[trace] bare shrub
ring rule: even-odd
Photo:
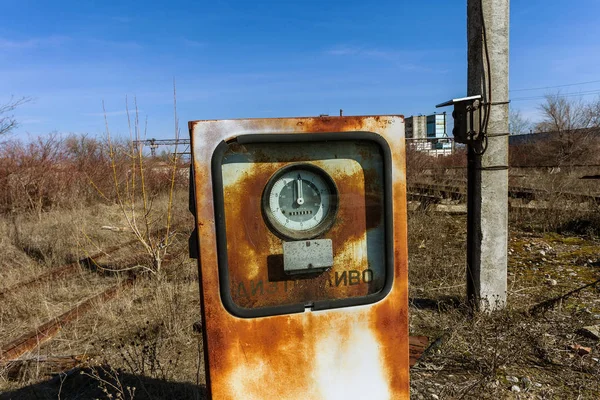
[[[426,169],[431,168],[432,165],[436,157],[428,156],[427,153],[416,150],[412,148],[407,148],[406,153],[406,165],[407,180],[415,181],[422,177]]]
[[[110,161],[108,155],[108,148],[107,144],[97,139],[88,137],[87,135],[71,135],[64,140],[65,153],[66,155],[64,162],[69,164],[78,177],[78,197],[89,204],[98,200],[98,191],[104,192],[108,192],[110,188],[109,183],[105,179],[110,170]]]
[[[164,324],[152,324],[147,320],[145,325],[132,335],[125,338],[121,338],[116,341],[106,340],[100,346],[103,355],[99,361],[99,365],[120,365],[123,372],[167,381],[177,377],[181,351],[173,352],[171,341],[165,331]],[[116,353],[108,350],[117,349]]]
[[[545,95],[545,102],[538,107],[542,113],[542,120],[535,127],[536,135],[519,153],[519,158],[529,154],[529,165],[540,164],[561,166],[566,165],[592,163],[598,161],[597,147],[600,136],[600,98],[596,102],[586,103],[577,98],[571,99],[558,93]],[[540,134],[546,135],[542,138],[538,137]]]
[[[147,265],[138,265],[134,267],[159,278],[162,276],[162,265],[172,241],[174,233],[172,223],[174,194],[177,183],[181,181],[179,172],[181,165],[180,159],[176,148],[168,163],[162,166],[150,164],[144,155],[141,141],[146,135],[146,128],[142,129],[139,119],[139,112],[134,98],[135,111],[131,115],[127,99],[126,104],[130,138],[128,146],[120,146],[112,139],[106,115],[105,114],[106,132],[114,196],[127,225],[144,249],[150,261]],[[166,207],[162,209],[153,208],[154,200],[161,190],[165,190],[168,198]],[[176,93],[174,88],[174,101],[175,139],[179,138],[179,131],[176,107]],[[127,161],[129,167],[124,175],[120,167],[126,164],[123,160]],[[106,199],[106,194],[101,192]]]
[[[137,148],[133,154],[130,141],[112,139],[110,143],[83,135],[71,135],[64,138],[55,133],[42,137],[38,137],[28,142],[13,140],[0,143],[0,214],[32,212],[40,218],[43,212],[56,208],[71,208],[81,205],[94,204],[101,200],[108,203],[119,202],[114,181],[106,178],[116,174],[120,192],[127,184],[135,184],[138,193],[143,179],[148,196],[154,198],[160,194],[169,192],[172,184],[177,187],[185,187],[187,183],[187,174],[173,173],[174,169],[173,162],[149,159]],[[140,159],[146,165],[142,175],[139,164]],[[177,159],[177,170],[184,168],[182,162]],[[132,156],[136,159],[135,167],[132,162]]]
[[[110,400],[114,399],[119,400],[133,400],[135,396],[136,388],[135,386],[129,386],[122,382],[120,371],[108,365],[98,365],[81,371],[81,374],[87,376],[97,382],[98,388],[106,398]]]
[[[510,166],[552,166],[565,167],[581,165],[593,165],[600,162],[600,156],[597,150],[600,145],[600,128],[586,128],[569,131],[531,134],[523,143],[512,145],[510,151]]]
[[[463,178],[464,172],[459,170],[466,165],[466,152],[464,148],[457,148],[453,154],[442,156],[434,156],[422,151],[419,151],[413,148],[407,148],[406,155],[407,168],[406,170],[408,182],[416,182],[433,177],[444,177],[450,179]]]
[[[70,136],[62,139],[58,134],[52,134],[45,137],[39,137],[29,142],[13,140],[0,144],[0,213],[16,213],[31,212],[40,218],[43,212],[56,208],[71,208],[85,203],[89,204],[100,200],[98,191],[107,190],[106,179],[103,179],[109,171],[109,166],[106,146],[98,140],[82,136]],[[96,181],[99,187],[94,188],[90,183]]]
[[[0,159],[0,186],[4,189],[2,202],[6,211],[12,212],[26,210],[30,210],[40,216],[43,211],[56,204],[58,200],[67,197],[71,187],[73,176],[65,171],[69,166],[61,163],[65,156],[61,141],[57,135],[51,135],[46,138],[40,138],[28,144],[15,141],[2,144]]]
[[[580,98],[570,99],[558,93],[552,94],[545,95],[545,102],[538,106],[543,115],[542,121],[537,124],[535,128],[536,132],[566,132],[593,127],[595,122],[594,107],[589,104],[584,103]]]

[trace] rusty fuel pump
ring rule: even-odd
[[[331,117],[194,121],[189,123],[192,153],[191,206],[196,216],[196,230],[191,239],[190,252],[198,254],[206,378],[209,394],[216,399],[409,399],[409,374],[406,191],[404,121],[402,116],[341,116]]]

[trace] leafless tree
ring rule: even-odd
[[[509,131],[511,135],[515,135],[528,133],[532,124],[530,120],[522,116],[520,110],[515,109],[511,109],[509,116]]]
[[[27,97],[15,98],[11,97],[10,101],[5,104],[0,105],[0,135],[7,134],[18,126],[18,122],[11,113],[19,106],[31,101],[31,98]]]
[[[545,96],[545,102],[541,104],[539,108],[543,115],[543,120],[536,125],[536,132],[569,132],[578,129],[588,128],[592,126],[593,120],[590,105],[583,102],[582,98],[575,98],[571,99],[559,93],[549,94]]]
[[[571,98],[557,93],[544,96],[546,101],[539,106],[544,119],[535,126],[535,132],[548,133],[548,136],[540,147],[540,151],[553,158],[556,165],[569,165],[575,163],[585,163],[596,157],[595,143],[597,143],[598,131],[600,123],[600,98],[597,102],[586,103],[580,98]]]
[[[592,101],[587,107],[587,112],[588,110],[589,116],[590,126],[597,129],[600,128],[600,95],[596,100]]]

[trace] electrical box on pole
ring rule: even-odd
[[[214,399],[409,399],[409,355],[407,265],[407,227],[404,118],[400,116],[325,117],[194,121],[189,123],[192,146],[192,208],[195,212],[196,228],[190,247],[198,253],[207,387]]]
[[[454,121],[454,127],[452,131],[455,142],[466,144],[472,144],[481,138],[482,131],[481,118],[481,95],[475,95],[475,96],[453,99],[443,103],[436,105],[436,108],[449,106],[453,105],[454,107],[452,114]]]

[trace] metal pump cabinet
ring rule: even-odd
[[[195,121],[189,123],[192,147],[191,208],[196,216],[196,229],[190,241],[190,251],[197,254],[199,265],[206,379],[208,391],[214,399],[409,399],[409,377],[406,198],[404,120],[402,116],[330,117]]]

